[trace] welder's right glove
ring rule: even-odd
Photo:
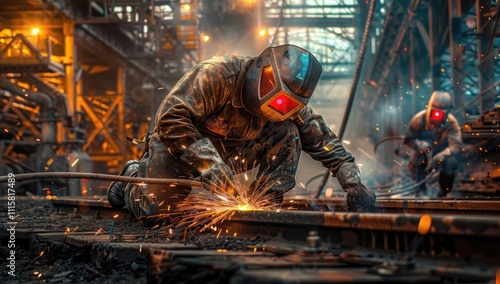
[[[416,139],[414,143],[414,148],[415,150],[420,151],[429,152],[431,149],[431,144],[428,142],[424,140],[420,140]]]
[[[182,161],[194,166],[201,174],[200,180],[205,183],[204,188],[211,192],[224,191],[232,195],[235,195],[234,184],[234,175],[229,165],[224,162],[220,156],[216,148],[208,138],[204,138],[195,142],[188,147],[181,156]]]
[[[336,177],[339,183],[344,190],[347,194],[347,202],[349,211],[358,212],[376,212],[376,207],[375,203],[376,197],[374,192],[369,189],[361,183],[360,173],[359,169],[355,163],[349,162],[344,162],[340,167],[336,173]]]

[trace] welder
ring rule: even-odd
[[[147,150],[140,160],[127,162],[121,175],[151,178],[173,178],[198,179],[207,185],[207,189],[221,188],[233,194],[234,188],[234,175],[258,167],[256,181],[249,190],[266,190],[265,196],[278,206],[282,203],[284,193],[294,188],[297,168],[302,149],[329,170],[346,192],[349,210],[359,212],[375,212],[375,194],[361,183],[360,171],[353,156],[342,145],[338,138],[321,117],[308,104],[322,72],[322,67],[315,57],[305,49],[292,45],[282,45],[267,48],[257,57],[230,55],[216,57],[198,64],[185,74],[170,91],[157,110],[154,133],[148,138]],[[126,205],[130,212],[137,217],[153,216],[183,200],[191,190],[191,186],[136,185],[113,181],[108,190],[108,200],[113,207],[120,208]],[[234,168],[229,167],[237,159],[239,165]]]
[[[440,91],[434,91],[431,96],[427,105],[427,109],[421,111],[413,117],[408,126],[407,131],[403,139],[403,144],[412,149],[408,165],[408,169],[412,178],[418,185],[416,196],[427,196],[426,179],[431,172],[435,171],[439,172],[438,178],[439,190],[437,194],[438,197],[444,197],[452,190],[456,172],[458,167],[458,157],[461,151],[462,145],[461,133],[459,125],[456,118],[450,113],[451,105],[451,96],[448,92]]]

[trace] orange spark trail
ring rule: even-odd
[[[225,188],[217,188],[214,184],[209,185],[208,191],[203,191],[196,195],[190,196],[184,200],[177,206],[187,213],[172,223],[175,227],[187,226],[188,229],[196,227],[200,228],[200,232],[213,227],[217,224],[231,217],[237,211],[260,210],[272,210],[277,209],[276,204],[272,202],[266,194],[271,186],[266,186],[266,180],[260,178],[255,181],[256,187],[254,190],[250,190],[251,185],[251,181],[246,174],[244,180],[235,179],[234,190],[234,195],[226,192]],[[234,168],[235,165],[230,165]]]

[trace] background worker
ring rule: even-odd
[[[233,194],[234,174],[259,166],[256,180],[249,190],[265,190],[266,197],[280,206],[284,194],[295,186],[295,177],[301,152],[304,151],[328,169],[346,192],[349,210],[361,212],[375,212],[375,194],[362,184],[359,171],[354,158],[344,147],[320,115],[314,112],[307,104],[318,82],[322,69],[315,57],[305,49],[292,45],[283,45],[266,49],[258,57],[249,57],[232,55],[217,57],[198,64],[183,76],[164,99],[157,111],[154,133],[149,140],[148,149],[140,161],[128,161],[121,174],[151,178],[174,178],[199,179],[207,184],[207,190],[222,189]],[[146,185],[141,186],[114,181],[109,187],[108,198],[111,205],[118,208],[125,206],[137,217],[146,217],[160,213],[169,206],[174,206],[189,194],[191,187],[187,186],[167,187],[163,185]],[[232,168],[228,165],[239,158],[239,167]]]
[[[458,167],[458,161],[457,157],[460,153],[462,144],[460,127],[455,117],[450,113],[451,105],[451,97],[449,93],[440,91],[433,91],[426,110],[422,110],[413,117],[409,125],[402,143],[412,149],[408,165],[408,169],[413,180],[420,184],[416,196],[427,195],[425,181],[426,177],[432,170],[439,171],[439,182],[440,190],[438,193],[438,197],[446,196],[452,189],[456,171]]]

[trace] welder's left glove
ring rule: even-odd
[[[232,195],[235,195],[234,184],[234,175],[229,165],[228,165],[223,161],[216,148],[208,138],[204,138],[195,142],[188,147],[181,156],[181,159],[185,162],[194,166],[200,173],[201,177],[201,181],[205,183],[205,188],[209,191],[224,191]]]
[[[339,183],[344,190],[347,194],[347,199],[348,207],[349,211],[360,212],[375,212],[376,210],[375,202],[376,198],[374,192],[369,189],[361,183],[360,173],[359,169],[355,163],[349,162],[344,162],[340,167],[336,173],[336,177]]]

